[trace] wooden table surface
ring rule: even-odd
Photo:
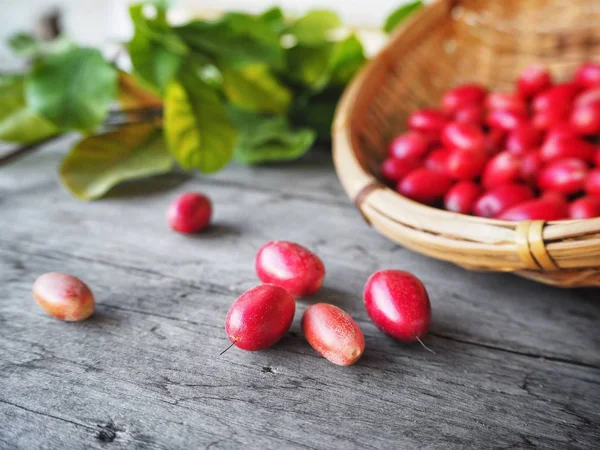
[[[328,153],[320,150],[299,163],[261,168],[232,167],[214,176],[189,179],[174,174],[118,188],[102,201],[84,203],[71,198],[57,182],[56,167],[67,145],[67,138],[0,170],[0,449],[138,449],[330,448],[335,449],[484,448],[600,448],[600,291],[552,289],[508,274],[475,273],[413,253],[392,243],[364,223],[339,186]],[[323,288],[313,299],[301,300],[290,333],[271,350],[247,353],[235,348],[219,356],[228,343],[223,322],[229,306],[242,292],[258,283],[253,266],[254,255],[261,245],[272,239],[294,240],[318,252],[328,271]],[[383,268],[409,269],[425,282],[432,300],[433,322],[426,344],[437,353],[431,354],[418,345],[402,345],[381,334],[369,320],[362,305],[362,289],[370,273]],[[353,367],[335,367],[317,354],[301,337],[300,316],[311,302],[331,302],[344,308],[358,321],[366,336],[365,356]],[[96,315],[82,323],[65,323],[47,316],[35,303],[30,290],[37,275],[50,271],[68,272],[84,279],[96,293]],[[203,191],[214,200],[214,227],[191,238],[171,232],[165,224],[164,212],[172,197],[186,190]]]

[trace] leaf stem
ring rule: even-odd
[[[19,147],[11,152],[4,155],[0,156],[0,167],[10,162],[36,150],[43,144],[45,144],[55,140],[64,135],[59,133],[45,138],[38,141]]]

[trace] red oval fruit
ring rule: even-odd
[[[587,88],[600,87],[600,63],[590,62],[580,66],[575,75],[575,81],[579,86],[583,88]]]
[[[567,217],[567,205],[549,198],[541,198],[521,203],[510,208],[498,216],[498,219],[510,221],[537,220],[545,220],[550,221],[563,219]]]
[[[429,169],[438,170],[444,172],[446,171],[447,163],[451,150],[444,148],[439,148],[432,151],[427,157],[425,161],[424,166]]]
[[[521,158],[506,151],[504,151],[493,157],[488,163],[483,171],[482,180],[483,186],[487,189],[497,186],[512,183],[516,181],[520,178],[521,170]]]
[[[516,128],[509,133],[506,142],[506,150],[515,155],[524,155],[526,152],[539,146],[541,136],[540,131],[531,125],[526,123]]]
[[[550,110],[545,110],[534,113],[531,122],[534,127],[539,130],[547,130],[552,127],[568,122],[569,114],[569,109],[552,109]]]
[[[589,172],[587,179],[585,183],[585,189],[588,194],[598,198],[600,198],[600,168],[597,168]]]
[[[574,131],[583,135],[591,135],[600,134],[600,104],[589,104],[576,107],[572,110],[570,117],[570,124]]]
[[[429,143],[427,139],[418,133],[414,132],[409,132],[396,137],[391,143],[389,149],[389,156],[400,159],[408,157],[418,159],[428,151]]]
[[[488,94],[485,102],[487,109],[492,111],[495,110],[511,111],[522,115],[527,114],[528,107],[526,102],[522,97],[515,93],[503,92],[493,92]]]
[[[579,92],[579,87],[573,83],[560,83],[549,88],[536,95],[532,104],[534,111],[538,112],[551,110],[558,111],[569,111],[572,102]]]
[[[452,185],[452,178],[444,172],[437,170],[424,168],[420,168],[408,174],[398,185],[397,189],[399,193],[409,198],[422,203],[433,203],[442,198]]]
[[[595,154],[594,158],[593,163],[596,167],[600,168],[600,147],[598,147],[595,153]]]
[[[484,120],[484,110],[483,106],[475,104],[471,104],[457,110],[454,114],[454,121],[460,123],[466,123],[475,126],[481,126]]]
[[[536,182],[537,176],[543,165],[543,162],[539,150],[534,150],[528,152],[521,157],[521,163],[520,178],[528,183],[532,183]]]
[[[448,156],[446,170],[449,175],[458,180],[471,180],[479,176],[483,170],[489,158],[486,152],[482,151],[473,151],[453,149]]]
[[[545,140],[540,149],[540,154],[543,161],[548,162],[556,159],[571,158],[576,158],[588,162],[593,161],[595,154],[595,149],[593,145],[586,141],[565,130],[560,132],[555,132],[549,131]]]
[[[507,184],[495,187],[481,196],[477,201],[473,209],[475,215],[482,217],[492,218],[496,217],[509,208],[520,203],[533,199],[534,195],[532,191],[528,186],[517,184]]]
[[[304,335],[311,346],[321,355],[334,364],[345,366],[351,365],[357,362],[363,354],[365,345],[364,336],[360,328],[350,315],[337,306],[324,303],[318,303],[308,307],[302,318],[302,327]]]
[[[575,108],[588,105],[600,105],[600,87],[596,88],[590,89],[583,92],[577,96],[573,105]]]
[[[526,115],[521,112],[506,110],[492,110],[486,118],[487,125],[494,128],[506,131],[514,130],[516,128],[526,123],[527,119]]]
[[[552,82],[550,73],[547,68],[538,64],[532,64],[524,69],[519,76],[517,83],[518,89],[521,95],[528,98],[533,96],[551,86]]]
[[[452,149],[457,149],[471,151],[480,151],[484,150],[485,144],[485,137],[481,130],[477,127],[469,124],[463,123],[452,122],[443,129],[441,139],[445,147]]]
[[[582,160],[571,158],[554,160],[541,170],[538,179],[538,185],[540,189],[554,191],[566,194],[573,194],[583,190],[588,171],[587,165]]]
[[[93,314],[95,305],[94,297],[88,286],[81,280],[73,276],[63,273],[51,272],[42,275],[37,278],[33,286],[33,295],[38,304],[49,314],[59,319],[67,321],[78,321],[85,320]]]
[[[591,218],[600,217],[600,198],[590,196],[586,196],[578,199],[572,202],[569,206],[569,218],[574,219],[587,219]]]
[[[441,111],[430,108],[425,109],[421,109],[414,112],[408,117],[408,125],[410,129],[431,136],[439,136],[442,130],[447,123],[447,118]]]
[[[182,233],[193,233],[203,230],[209,224],[212,211],[211,201],[204,195],[199,193],[189,192],[181,195],[172,202],[167,211],[167,220],[170,227],[175,231]]]
[[[460,109],[473,104],[482,104],[487,92],[486,89],[479,85],[473,84],[463,84],[455,87],[447,91],[443,96],[441,102],[442,108],[445,113],[451,114]]]
[[[463,181],[458,183],[449,190],[445,196],[444,201],[444,208],[450,211],[462,214],[470,214],[476,201],[482,192],[482,188],[477,183],[470,181]]]
[[[322,285],[325,274],[324,264],[318,256],[301,245],[286,241],[270,241],[259,249],[255,261],[255,268],[259,279],[265,283],[271,283],[282,287],[296,296],[308,296],[317,292]]]
[[[429,328],[431,317],[431,308],[428,294],[422,282],[416,277],[410,273],[398,270],[382,270],[372,274],[365,285],[364,294],[364,303],[369,316],[376,326],[392,337],[407,342],[413,342],[425,336]]]
[[[421,162],[414,158],[395,158],[389,157],[382,163],[381,170],[383,177],[389,181],[397,183],[406,175],[410,172],[421,166]]]
[[[485,136],[485,149],[488,154],[493,155],[497,154],[504,149],[506,138],[507,136],[505,131],[498,129],[491,129]]]
[[[226,332],[231,342],[240,349],[252,351],[268,348],[278,342],[288,330],[292,322],[295,311],[295,300],[292,294],[281,287],[273,284],[264,284],[255,287],[245,292],[233,303],[228,312],[225,323]]]

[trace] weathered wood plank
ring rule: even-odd
[[[195,448],[215,443],[213,448],[278,448],[380,448],[392,445],[402,448],[527,447],[558,448],[590,448],[600,437],[600,414],[596,406],[600,400],[600,370],[497,351],[436,337],[429,338],[437,352],[435,356],[418,347],[402,346],[383,336],[360,314],[359,319],[367,337],[367,353],[359,365],[349,368],[334,367],[321,358],[299,337],[299,315],[293,325],[292,334],[272,350],[252,354],[234,349],[219,358],[218,353],[227,343],[222,321],[232,297],[227,289],[186,283],[176,279],[90,261],[87,281],[95,288],[99,302],[97,314],[90,321],[72,324],[55,321],[33,305],[28,277],[58,263],[72,273],[81,268],[81,261],[49,255],[24,256],[3,250],[1,256],[0,298],[11,299],[0,304],[0,385],[9,388],[0,390],[2,421],[11,424],[2,431],[5,442],[35,444],[39,442],[34,429],[41,427],[49,447],[75,448],[99,444],[101,427],[115,433],[114,442],[126,448]],[[27,410],[46,416],[46,421],[23,419]],[[68,435],[74,426],[79,427],[76,434]]]
[[[23,180],[22,190],[11,188],[11,193],[0,198],[0,207],[9,220],[3,224],[0,244],[31,254],[42,252],[81,259],[82,268],[91,259],[189,280],[217,280],[231,288],[232,294],[252,286],[256,281],[252,263],[255,251],[266,241],[272,239],[289,239],[298,241],[318,251],[326,262],[328,295],[353,313],[362,313],[361,292],[368,275],[379,268],[396,267],[413,271],[426,282],[434,305],[433,333],[452,338],[530,354],[600,366],[600,333],[596,332],[600,314],[596,298],[600,297],[599,290],[562,290],[545,287],[510,275],[474,273],[412,253],[397,246],[367,227],[343,196],[334,203],[325,198],[320,202],[280,192],[278,187],[292,176],[281,177],[279,171],[263,167],[256,179],[271,187],[255,189],[249,184],[242,188],[222,182],[217,185],[204,178],[189,180],[172,191],[158,191],[133,198],[124,195],[93,203],[76,202],[56,186],[51,162],[47,160],[48,172],[40,172],[39,167],[11,167],[4,170],[16,187],[18,180]],[[208,192],[215,204],[215,226],[210,232],[188,239],[168,231],[164,219],[164,209],[175,193],[185,189],[196,189]],[[307,186],[310,172],[300,170],[295,179]],[[233,168],[224,172],[237,183],[239,171]]]

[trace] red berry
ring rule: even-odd
[[[600,168],[600,147],[598,147],[595,153],[595,154],[593,162],[596,167]]]
[[[567,217],[567,210],[566,205],[552,199],[544,198],[531,200],[521,203],[510,208],[498,216],[498,219],[510,221],[537,220],[545,220],[550,221],[563,219]]]
[[[445,147],[453,149],[458,149],[472,151],[480,151],[484,150],[485,144],[485,137],[480,128],[469,124],[453,122],[449,124],[443,129],[441,139]]]
[[[451,150],[444,148],[438,148],[430,153],[427,157],[424,164],[426,168],[435,170],[446,171],[447,163]]]
[[[207,227],[210,221],[212,210],[211,202],[205,195],[198,193],[190,192],[181,195],[172,202],[167,211],[167,218],[169,226],[175,231],[182,233],[192,233],[200,231]]]
[[[579,86],[583,88],[587,88],[600,87],[600,63],[589,62],[580,66],[575,75],[575,81]]]
[[[578,159],[569,158],[555,160],[551,162],[545,167],[541,171],[538,178],[538,186],[543,190],[549,190],[567,194],[573,194],[582,190],[584,186],[588,171],[587,164]]]
[[[433,203],[442,198],[452,185],[452,178],[447,174],[441,171],[427,168],[420,168],[408,174],[398,185],[397,189],[399,193],[409,198],[419,202],[428,204]]]
[[[527,119],[525,113],[507,110],[492,110],[486,118],[487,125],[494,128],[506,131],[514,130],[516,128],[526,123]]]
[[[569,109],[551,109],[535,112],[532,117],[531,122],[536,129],[541,130],[547,130],[552,127],[568,122],[569,113]]]
[[[421,162],[414,158],[397,158],[389,157],[382,163],[381,170],[383,177],[389,181],[397,183],[399,181],[407,174],[412,171],[421,166]]]
[[[538,64],[532,64],[523,70],[520,75],[517,82],[519,93],[525,97],[531,97],[551,86],[552,82],[550,72],[544,67]]]
[[[585,184],[585,189],[588,195],[591,195],[597,198],[600,198],[600,168],[597,168],[588,173],[588,177]]]
[[[578,107],[588,105],[600,105],[600,87],[596,88],[590,89],[583,92],[577,96],[574,103],[573,107]]]
[[[308,307],[302,318],[302,326],[303,332],[309,344],[321,355],[334,364],[345,366],[351,365],[357,362],[364,352],[365,343],[364,336],[360,328],[350,315],[338,307],[330,304],[318,303]]]
[[[429,145],[429,143],[427,139],[421,135],[415,132],[409,132],[395,138],[391,143],[389,149],[389,156],[401,159],[407,157],[414,158],[419,158],[427,152]]]
[[[484,118],[484,110],[483,106],[476,104],[472,104],[457,110],[454,115],[454,122],[465,123],[475,126],[481,126],[483,122]]]
[[[600,217],[600,198],[590,196],[586,196],[578,199],[572,202],[569,206],[569,218],[574,219],[586,219],[591,218]]]
[[[506,149],[511,153],[518,155],[524,155],[526,152],[539,146],[541,135],[538,129],[527,123],[516,128],[509,133],[506,142]]]
[[[521,158],[505,151],[493,157],[488,163],[483,171],[482,180],[483,186],[487,189],[500,185],[512,183],[516,181],[520,178],[521,170]]]
[[[493,155],[497,154],[504,149],[506,138],[507,136],[505,131],[498,129],[491,129],[485,136],[485,149],[488,154]]]
[[[470,181],[461,181],[452,187],[445,196],[444,201],[444,206],[446,210],[462,214],[470,214],[476,201],[482,193],[482,188],[477,183]]]
[[[73,276],[64,273],[50,272],[42,275],[37,278],[33,286],[33,295],[38,304],[49,314],[59,319],[67,321],[78,321],[85,320],[93,314],[95,305],[94,297],[89,287],[81,280]]]
[[[250,289],[243,294],[233,303],[228,312],[225,324],[226,332],[231,342],[241,349],[252,351],[268,348],[280,340],[288,330],[292,322],[295,311],[295,300],[292,294],[281,287],[271,284],[263,284]]]
[[[573,83],[560,83],[562,84],[557,84],[543,91],[534,97],[532,105],[535,112],[553,110],[568,111],[574,99],[577,95],[579,91],[579,87]]]
[[[520,178],[529,183],[536,183],[537,175],[543,165],[543,162],[539,150],[534,150],[528,152],[521,157],[521,165]]]
[[[432,135],[439,136],[442,130],[447,123],[447,118],[441,111],[429,108],[430,109],[423,109],[413,112],[408,119],[408,125],[410,129],[424,134],[430,136]]]
[[[595,154],[595,150],[594,146],[571,133],[566,130],[552,132],[551,130],[547,135],[545,140],[540,149],[541,159],[546,162],[557,159],[568,158],[576,158],[588,162],[593,161]]]
[[[365,286],[364,293],[364,303],[368,314],[375,325],[385,333],[396,339],[407,342],[413,342],[425,336],[429,328],[431,317],[431,308],[428,294],[422,282],[416,277],[410,273],[398,270],[382,270],[372,274]]]
[[[325,268],[320,258],[308,249],[296,243],[284,241],[271,241],[260,248],[256,256],[255,267],[259,279],[265,283],[271,283],[282,287],[296,296],[307,296],[312,295],[318,291],[322,285],[325,274]]]
[[[485,103],[487,109],[492,111],[496,110],[511,111],[523,115],[527,114],[528,109],[526,101],[522,97],[515,93],[499,92],[488,93]]]
[[[600,103],[596,104],[589,104],[575,107],[571,113],[570,120],[570,124],[574,131],[583,135],[589,135],[600,134]]]
[[[509,208],[520,203],[533,199],[534,195],[532,191],[528,186],[517,184],[504,184],[496,187],[487,192],[478,199],[473,209],[475,215],[488,218],[495,217],[502,213]]]
[[[458,180],[472,180],[480,175],[488,160],[488,155],[483,151],[472,151],[455,149],[450,152],[448,158],[446,171],[449,175]]]
[[[473,104],[482,104],[487,92],[486,89],[479,85],[473,84],[466,84],[464,85],[457,86],[447,91],[443,96],[441,102],[442,108],[445,113],[451,114],[464,107]]]

